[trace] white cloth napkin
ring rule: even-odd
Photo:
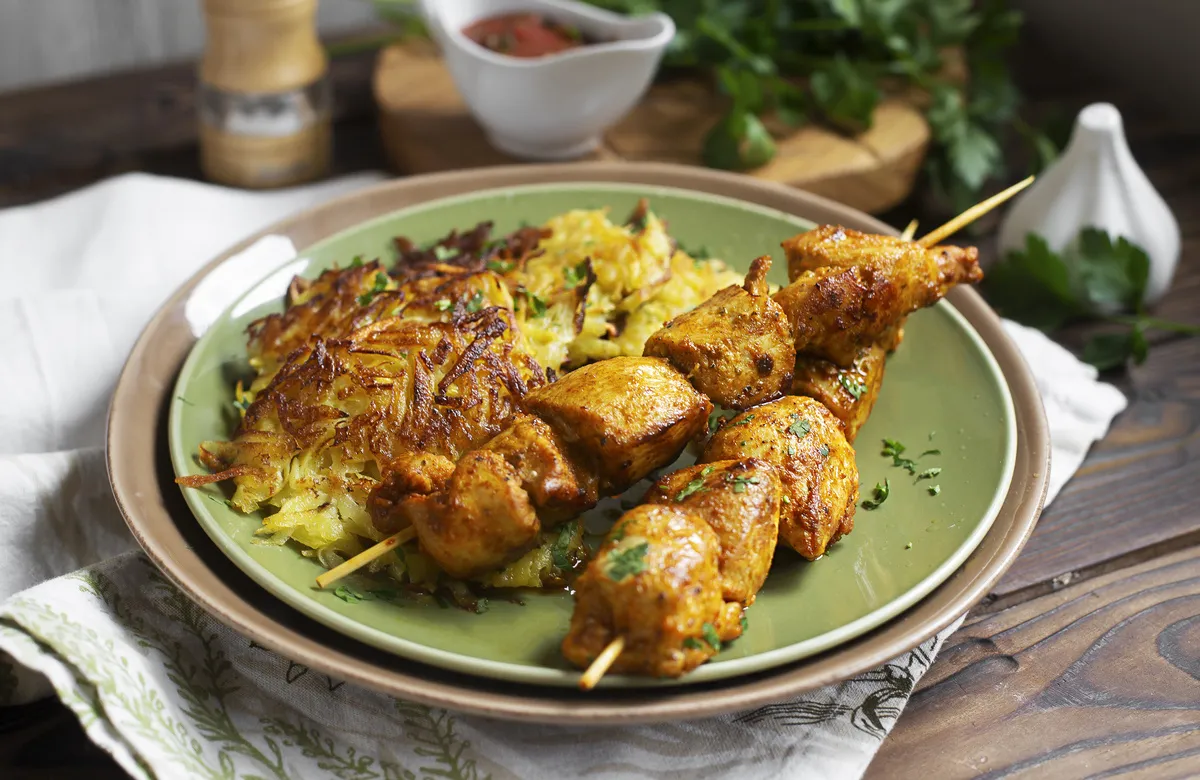
[[[90,737],[136,777],[414,778],[709,777],[717,778],[860,777],[951,629],[872,673],[783,703],[740,715],[656,726],[593,729],[529,726],[449,713],[348,686],[256,646],[205,614],[167,583],[135,548],[108,492],[102,455],[104,410],[122,360],[154,308],[201,264],[238,239],[277,218],[374,180],[371,175],[272,194],[253,194],[144,175],[127,175],[45,203],[0,212],[0,249],[7,285],[0,299],[0,399],[0,599],[0,701],[24,702],[53,690],[77,715]],[[1033,368],[1046,401],[1054,448],[1052,498],[1126,402],[1122,395],[1038,332],[1009,324],[1009,330]],[[240,261],[255,265],[288,255],[277,239],[253,247]],[[221,301],[193,313],[202,321]]]

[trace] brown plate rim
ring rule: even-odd
[[[916,647],[980,601],[1014,560],[1037,522],[1048,484],[1050,447],[1043,407],[1033,379],[1018,350],[1005,334],[998,318],[973,289],[955,289],[950,300],[989,346],[1008,384],[1016,412],[1017,456],[1010,488],[1000,512],[984,540],[958,571],[907,612],[869,633],[822,654],[756,674],[684,688],[580,692],[509,683],[441,670],[402,659],[341,635],[305,617],[271,596],[225,559],[195,523],[173,484],[163,424],[177,373],[195,340],[184,316],[184,303],[199,281],[220,264],[266,234],[286,235],[301,249],[370,217],[434,199],[500,187],[541,183],[602,181],[677,187],[739,199],[823,223],[833,222],[864,230],[895,233],[890,227],[860,212],[803,191],[734,174],[678,165],[605,163],[503,166],[398,179],[344,196],[284,220],[240,242],[209,263],[172,295],[146,326],[126,361],[109,409],[106,456],[113,495],[135,538],[161,571],[216,619],[289,659],[335,677],[413,701],[487,716],[557,724],[625,724],[698,718],[753,708],[845,679],[878,666]]]

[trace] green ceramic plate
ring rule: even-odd
[[[749,631],[709,663],[677,682],[609,676],[607,686],[675,685],[714,680],[760,671],[832,648],[899,615],[949,577],[983,539],[1006,494],[1012,474],[1016,439],[1013,404],[998,367],[973,328],[946,302],[911,317],[904,342],[889,361],[885,386],[856,447],[864,498],[875,484],[890,479],[891,497],[876,511],[859,510],[854,531],[817,562],[808,563],[784,549],[749,615]],[[170,453],[177,475],[203,473],[193,457],[199,441],[229,436],[233,378],[247,375],[244,332],[248,322],[280,308],[283,290],[292,273],[308,276],[358,255],[390,258],[390,238],[399,234],[426,241],[486,219],[501,233],[573,208],[609,207],[622,216],[644,195],[685,247],[704,246],[742,272],[755,256],[771,252],[781,259],[780,241],[813,225],[796,217],[735,200],[677,189],[601,183],[530,185],[448,198],[378,217],[311,246],[286,268],[258,281],[203,334],[182,368],[169,414]],[[225,505],[225,495],[215,488],[182,491],[196,518],[219,547],[248,575],[294,608],[345,634],[408,658],[454,670],[513,681],[574,686],[578,677],[557,651],[572,610],[572,598],[564,592],[527,594],[524,605],[494,601],[486,613],[375,601],[348,603],[312,585],[321,568],[294,548],[255,544],[259,517],[240,515]],[[884,437],[906,443],[910,454],[939,450],[920,459],[920,468],[941,467],[938,477],[918,482],[879,453]],[[589,514],[589,525],[601,524],[610,500]],[[782,260],[772,281],[786,283]],[[940,485],[936,497],[927,488]]]

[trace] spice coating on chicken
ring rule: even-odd
[[[804,233],[784,243],[789,255],[806,258],[793,264],[797,268],[821,261],[827,255],[846,265],[826,265],[798,273],[793,281],[774,295],[791,323],[797,351],[829,359],[842,366],[851,365],[860,348],[876,340],[911,312],[934,304],[956,284],[978,282],[982,277],[975,248],[943,246],[927,249],[915,243],[860,233],[845,228],[826,228]]]
[[[614,671],[675,678],[703,663],[719,649],[709,641],[728,642],[741,634],[741,604],[723,600],[719,567],[720,543],[715,532],[693,512],[673,507],[642,505],[624,514],[575,585],[575,610],[561,650],[568,661],[583,669],[612,641],[623,636],[626,646],[611,667]]]
[[[664,359],[645,357],[617,357],[584,366],[524,396],[526,410],[546,421],[568,448],[591,455],[598,470],[600,493],[610,495],[623,491],[655,469],[673,462],[689,440],[704,429],[713,404],[696,390]]]
[[[540,522],[516,471],[500,453],[479,450],[468,454],[460,460],[445,490],[435,494],[409,496],[396,506],[396,513],[410,522],[416,532],[422,550],[433,558],[452,577],[464,579],[498,568],[519,557],[534,545],[541,528]]]
[[[594,465],[588,460],[570,452],[546,422],[534,416],[522,413],[515,416],[510,426],[484,446],[484,450],[501,454],[514,468],[544,524],[551,525],[570,518],[595,505],[597,498],[597,482]]]
[[[820,557],[829,545],[851,530],[858,494],[858,477],[853,449],[847,441],[839,420],[818,401],[807,397],[789,396],[740,414],[715,433],[705,449],[701,462],[707,463],[752,457],[771,463],[781,481],[783,492],[779,533],[779,540],[810,560]]]
[[[885,347],[877,343],[862,348],[850,367],[843,369],[830,361],[805,355],[797,355],[795,377],[791,391],[794,395],[811,397],[825,405],[842,423],[846,439],[852,443],[873,409],[883,382],[887,355]]]
[[[718,404],[732,409],[745,409],[779,396],[786,390],[791,380],[795,351],[790,324],[784,312],[769,296],[765,277],[771,265],[770,257],[760,257],[753,262],[744,285],[724,288],[694,309],[671,320],[648,339],[643,354],[665,358],[689,379],[696,388]]]
[[[782,489],[780,481],[773,468],[764,461],[751,458],[737,461],[721,461],[684,468],[663,477],[650,489],[643,500],[644,504],[659,504],[684,509],[703,519],[715,532],[721,547],[719,566],[723,584],[723,599],[748,605],[752,604],[770,569],[778,536]]]

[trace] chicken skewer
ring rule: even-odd
[[[862,359],[868,361],[868,365],[859,367],[864,369],[865,376],[873,382],[873,388],[868,388],[868,401],[857,409],[859,417],[854,424],[846,424],[845,417],[841,415],[848,439],[852,440],[857,428],[866,418],[874,401],[874,397],[882,380],[882,361],[888,351],[896,346],[902,336],[903,319],[900,319],[882,339],[871,345]],[[818,546],[822,550],[835,540],[836,536],[849,531],[852,526],[853,509],[857,499],[857,473],[853,466],[853,451],[850,455],[851,470],[855,478],[855,491],[843,516],[849,521],[849,526],[844,525],[845,521],[839,522],[835,528],[833,523],[828,522],[823,526],[798,526],[790,529],[811,545],[810,551],[815,552]],[[626,646],[626,638],[621,634],[611,641],[594,659],[581,677],[580,686],[585,690],[594,687],[611,666],[615,664]],[[1027,181],[982,204],[969,219],[952,221],[942,228],[930,234],[931,238],[925,246],[934,244],[978,216],[1014,194],[1030,182]],[[765,448],[768,452],[777,451],[779,443],[770,441],[774,438],[768,425],[765,437],[747,431],[737,433],[738,448],[750,446],[757,450]],[[702,460],[720,456],[722,447],[730,447],[731,441],[724,441],[708,447]],[[726,431],[737,425],[750,425],[755,415],[745,413],[732,420]],[[917,227],[914,220],[906,229],[900,240],[910,241]],[[827,457],[832,451],[828,445],[822,444],[819,451]],[[806,434],[811,430],[811,423],[806,426],[796,426]],[[790,504],[790,496],[785,493],[781,499]],[[832,519],[833,511],[825,512],[826,519]],[[821,408],[822,403],[814,401],[814,407]],[[794,452],[794,443],[786,445]],[[832,484],[839,484],[835,474]],[[681,477],[686,475],[686,471],[677,472]],[[832,416],[827,409],[821,409],[827,415]],[[819,418],[825,416],[818,412],[815,416]],[[751,275],[755,275],[756,269],[752,268]],[[797,479],[793,484],[803,484]],[[854,396],[856,402],[861,393]],[[746,291],[751,291],[748,283]],[[572,630],[576,626],[573,619]],[[812,491],[805,490],[806,495]],[[873,369],[877,364],[878,370]]]

